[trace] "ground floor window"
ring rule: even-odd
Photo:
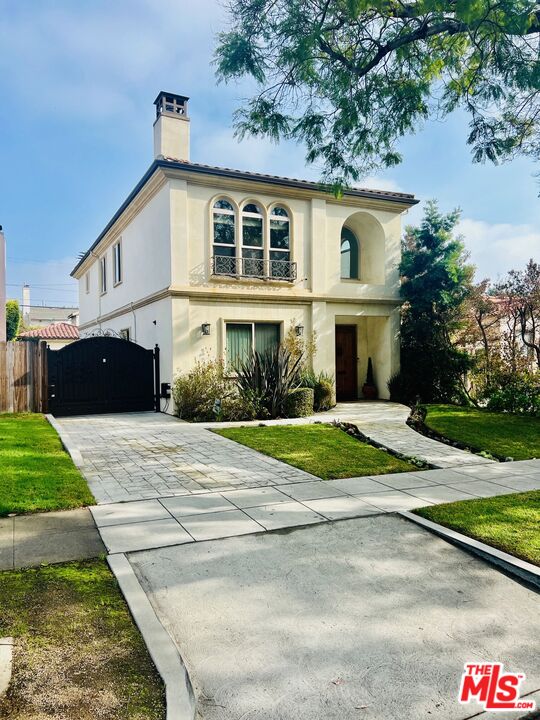
[[[226,349],[227,367],[234,368],[246,360],[247,360],[253,350],[263,353],[272,350],[280,341],[280,325],[275,323],[226,323]]]
[[[120,337],[122,337],[124,339],[129,341],[130,339],[130,328],[124,328],[119,331]]]

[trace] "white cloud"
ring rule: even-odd
[[[540,231],[529,224],[516,225],[507,223],[493,224],[483,221],[465,218],[459,223],[458,230],[463,236],[467,250],[470,252],[471,260],[477,267],[477,279],[488,277],[495,281],[506,274],[511,269],[521,269],[531,257],[540,261]]]
[[[406,192],[397,182],[389,178],[383,178],[376,176],[369,176],[355,184],[354,187],[361,188],[365,188],[373,190],[379,190],[391,192]]]
[[[193,147],[192,156],[202,163],[242,170],[273,174],[300,179],[317,180],[320,176],[319,168],[305,164],[303,147],[291,142],[275,143],[266,138],[245,137],[241,142],[235,137],[232,129],[205,123],[202,117],[197,120],[197,133],[193,135]]]
[[[199,0],[189,6],[189,19],[182,3],[172,0],[119,0],[113,3],[100,0],[90,3],[74,3],[61,1],[56,3],[21,3],[12,7],[3,17],[0,29],[0,69],[4,82],[10,86],[14,106],[34,108],[54,114],[67,113],[77,117],[105,118],[131,107],[135,96],[147,85],[160,89],[162,82],[171,91],[186,92],[186,87],[196,88],[207,83],[215,71],[209,65],[215,34],[222,26],[223,8],[214,0]]]

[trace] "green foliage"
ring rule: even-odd
[[[313,388],[314,394],[314,410],[317,412],[326,411],[334,407],[335,403],[334,384],[332,376],[322,371],[318,375],[311,371],[305,371],[301,373],[300,382],[300,387]]]
[[[218,407],[221,402],[222,412],[224,399],[232,395],[233,388],[225,376],[223,363],[219,361],[207,360],[199,360],[191,370],[176,377],[173,384],[172,393],[175,404],[175,411],[178,417],[191,421],[213,421],[219,413]]]
[[[115,579],[104,558],[84,561],[49,565],[0,573],[0,629],[3,635],[15,637],[16,654],[9,692],[0,696],[0,718],[36,718],[122,720],[162,720],[166,714],[165,694],[162,682]]]
[[[313,359],[317,350],[317,336],[315,331],[312,331],[306,335],[298,336],[295,329],[297,324],[296,319],[293,319],[285,336],[283,343],[286,350],[290,353],[292,362],[301,357],[302,371],[309,372],[313,364]]]
[[[366,378],[365,384],[369,386],[373,386],[375,385],[374,376],[373,370],[372,359],[373,358],[369,357],[368,362]]]
[[[323,479],[344,478],[363,476],[382,475],[386,473],[411,472],[418,468],[407,462],[357,439],[335,426],[326,424],[311,424],[309,425],[283,425],[267,427],[238,427],[216,431],[221,435],[229,438]]]
[[[56,432],[42,415],[26,413],[20,414],[7,414],[0,414],[0,517],[13,513],[28,513],[67,509],[90,505],[95,502],[86,482],[64,449]]]
[[[427,202],[421,227],[407,229],[403,244],[402,260],[400,268],[402,279],[401,293],[405,302],[402,311],[401,340],[401,378],[391,380],[395,389],[399,386],[404,400],[411,402],[418,396],[425,402],[437,400],[449,401],[460,397],[463,377],[470,365],[470,360],[466,353],[454,347],[452,337],[463,321],[464,304],[471,290],[474,267],[466,264],[466,257],[462,241],[453,235],[459,216],[458,211],[445,215],[441,214],[435,202]]]
[[[250,357],[237,368],[237,382],[239,393],[253,404],[258,418],[268,417],[273,418],[284,416],[287,398],[290,392],[298,386],[300,378],[300,372],[302,357],[293,358],[285,346],[279,345],[272,350],[263,354],[256,351],[252,353]]]
[[[236,114],[236,131],[276,139],[289,137],[306,145],[308,161],[322,165],[323,177],[338,196],[346,185],[382,166],[389,167],[402,161],[396,145],[402,136],[415,132],[427,117],[440,117],[460,107],[470,114],[469,142],[474,160],[498,162],[522,154],[539,158],[538,94],[540,87],[540,62],[538,56],[540,13],[536,0],[454,0],[409,0],[403,3],[392,0],[311,0],[230,0],[229,5],[230,30],[219,35],[216,60],[218,78],[229,81],[251,76],[257,83],[253,96]]]
[[[290,418],[306,417],[314,413],[314,391],[312,388],[304,387],[298,387],[291,391],[288,396],[285,404],[286,416]]]
[[[538,529],[540,525],[540,490],[530,492],[510,494],[487,498],[467,500],[422,508],[414,511],[418,515],[467,535],[536,565],[540,565],[540,545],[538,541]]]
[[[469,407],[461,407],[450,405],[428,405],[425,423],[427,427],[445,437],[497,457],[503,458],[511,457],[515,460],[523,460],[533,458],[540,458],[540,418],[507,413],[491,412],[486,410]]]
[[[414,394],[410,389],[406,378],[402,372],[400,371],[391,376],[387,384],[390,395],[390,401],[408,404],[414,401]]]
[[[19,329],[21,320],[21,316],[18,302],[15,300],[8,300],[6,303],[6,335],[8,341],[14,340],[17,336]]]
[[[487,409],[495,411],[535,416],[540,418],[540,373],[523,373],[510,376],[496,388],[491,388],[488,394]]]

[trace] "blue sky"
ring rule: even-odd
[[[318,179],[318,168],[305,166],[302,147],[250,139],[240,144],[232,137],[231,114],[249,90],[248,85],[217,86],[211,64],[215,34],[224,28],[224,10],[216,0],[181,1],[177,0],[77,0],[0,0],[0,217],[8,242],[8,294],[18,298],[23,281],[32,285],[32,302],[70,303],[78,297],[69,273],[79,252],[87,249],[152,161],[153,100],[160,89],[188,95],[191,101],[192,160],[242,169]],[[444,122],[431,122],[401,144],[406,159],[400,167],[364,180],[361,185],[414,192],[421,199],[437,198],[445,211],[459,206],[463,212],[460,229],[481,277],[502,275],[511,267],[522,267],[530,256],[540,260],[540,210],[537,168],[525,159],[503,166],[473,165],[465,141],[468,119],[458,113]],[[417,222],[422,209],[413,209],[404,222]]]

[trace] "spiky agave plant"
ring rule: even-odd
[[[299,386],[302,356],[293,359],[290,352],[284,346],[280,345],[264,353],[254,351],[251,356],[237,367],[237,383],[239,391],[254,404],[259,414],[265,414],[273,418],[283,415],[287,398],[291,390]]]

